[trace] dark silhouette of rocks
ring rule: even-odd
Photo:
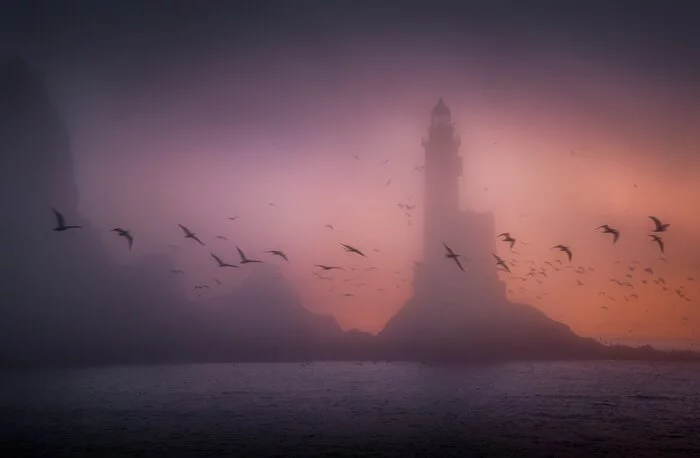
[[[192,359],[213,358],[219,360],[286,361],[307,359],[325,345],[338,340],[344,333],[333,317],[313,314],[302,306],[291,286],[280,274],[280,268],[275,265],[262,263],[251,267],[250,275],[231,292],[205,301],[198,307],[200,311],[190,324],[190,332],[196,337],[190,340],[196,342],[198,355]]]

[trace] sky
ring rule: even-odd
[[[461,136],[464,168],[461,186],[462,208],[494,213],[497,233],[509,232],[523,242],[512,256],[504,243],[498,253],[519,259],[512,275],[500,274],[513,300],[531,304],[580,333],[615,340],[650,342],[693,339],[700,317],[700,215],[700,157],[697,153],[699,30],[693,2],[429,2],[181,2],[24,2],[4,2],[0,10],[0,57],[20,53],[41,68],[70,134],[80,195],[79,211],[100,228],[129,227],[137,238],[132,253],[111,233],[103,239],[116,259],[125,264],[151,253],[169,252],[187,275],[182,292],[191,295],[191,285],[219,280],[234,285],[243,274],[218,271],[208,253],[183,240],[177,223],[188,225],[223,259],[237,262],[236,244],[252,257],[285,264],[264,251],[282,248],[291,259],[284,271],[310,311],[333,314],[342,326],[376,333],[411,295],[412,263],[420,258],[422,235],[422,148],[432,106],[443,96]],[[527,258],[540,263],[566,259],[551,246],[562,243],[572,248],[575,266],[585,266],[585,275],[566,270],[523,282]],[[651,214],[669,223],[664,262],[649,237]],[[332,264],[359,269],[325,282],[313,275],[313,264]],[[605,223],[621,230],[617,245],[594,229]],[[629,272],[640,300],[624,300],[634,292],[610,282],[611,277],[625,281]],[[368,259],[351,257],[339,247],[340,241],[364,249]],[[396,203],[417,204],[410,221]],[[652,280],[665,279],[668,292]],[[634,272],[626,270],[632,261],[640,262]]]

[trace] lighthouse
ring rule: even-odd
[[[460,214],[460,178],[463,170],[462,159],[459,155],[461,140],[456,134],[450,110],[441,97],[432,110],[427,138],[423,139],[423,147],[425,152],[424,213],[424,260],[433,261],[443,257],[445,250],[442,243],[457,243],[453,238],[454,226],[458,223]]]

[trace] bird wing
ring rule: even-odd
[[[660,238],[659,238],[656,240],[659,245],[660,248],[663,254],[664,251],[664,244],[662,239]]]
[[[447,244],[443,242],[443,245],[448,252],[450,254],[454,254],[454,253],[449,246],[445,245]]]
[[[572,260],[572,252],[566,247],[565,247],[561,250],[565,251],[570,261]]]
[[[191,234],[191,238],[192,238],[197,241],[197,242],[203,246],[206,246],[198,237],[193,234]]]
[[[281,252],[279,252],[279,255],[286,261],[288,261],[288,259],[285,253]]]
[[[132,248],[133,242],[133,237],[130,233],[126,232],[124,235],[124,237],[128,240],[129,248],[130,249]]]
[[[653,216],[649,216],[649,217],[655,224],[658,229],[662,224],[662,223],[657,217]]]
[[[188,228],[181,224],[178,224],[178,225],[182,230],[186,236],[190,236],[194,234],[188,229]]]
[[[214,253],[210,253],[210,254],[217,262],[220,266],[225,263],[216,255]]]
[[[65,225],[64,218],[62,214],[54,208],[52,208],[57,220],[58,226],[61,227]]]
[[[237,246],[237,250],[241,259],[241,261],[245,261],[246,259],[244,252]]]

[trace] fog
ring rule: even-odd
[[[208,8],[193,6],[167,14],[126,3],[112,10],[14,9],[15,26],[4,31],[0,57],[22,54],[43,73],[49,97],[70,142],[65,148],[42,127],[23,123],[21,127],[48,144],[23,166],[6,148],[2,213],[14,216],[4,258],[26,264],[5,264],[8,298],[24,298],[5,310],[25,326],[46,322],[32,331],[7,321],[2,335],[39,333],[45,343],[76,334],[114,334],[114,349],[134,339],[127,329],[161,349],[179,332],[225,335],[226,298],[237,296],[240,303],[290,303],[320,315],[332,315],[342,328],[378,333],[413,294],[413,262],[422,259],[423,153],[421,145],[435,101],[444,97],[461,138],[464,169],[461,181],[462,208],[494,214],[495,233],[510,232],[522,242],[513,274],[499,273],[513,301],[531,304],[582,335],[644,342],[695,339],[698,319],[698,267],[700,218],[695,211],[700,161],[695,153],[698,91],[691,81],[695,70],[682,64],[696,51],[689,42],[670,32],[653,41],[651,31],[670,25],[649,6],[612,28],[604,9],[579,20],[601,27],[595,37],[574,26],[577,11],[553,11],[547,26],[523,12],[505,16],[486,6],[398,11],[387,6],[374,8],[228,7],[213,2]],[[528,259],[540,264],[566,258],[551,247],[560,243],[571,246],[575,266],[594,267],[583,276],[567,270],[540,283],[522,281]],[[631,302],[609,279],[623,279],[632,260],[638,261],[637,279],[645,267],[653,269],[648,282],[635,285],[639,300]],[[647,235],[653,227],[649,214],[670,222],[664,262]],[[51,205],[90,229],[54,233]],[[264,264],[219,269],[209,253],[238,264],[236,246]],[[289,292],[277,301],[260,299],[269,288],[260,281],[279,276]],[[229,316],[227,324],[251,315],[272,324],[276,312],[256,310]],[[347,271],[327,273],[331,281],[315,277],[316,264],[343,266]],[[608,223],[622,232],[617,245],[594,229]],[[135,238],[132,251],[110,228],[128,228]],[[183,237],[181,223],[200,236],[206,247]],[[340,242],[361,248],[366,258],[345,253]],[[85,311],[82,304],[94,296],[102,308]],[[271,255],[267,250],[284,250],[290,262]],[[397,203],[416,205],[409,218]],[[194,316],[204,316],[196,332],[190,328]],[[245,296],[245,285],[256,285],[258,293]],[[498,244],[498,253],[511,258],[507,245]],[[664,277],[668,291],[650,280]],[[682,286],[689,301],[673,291]]]

